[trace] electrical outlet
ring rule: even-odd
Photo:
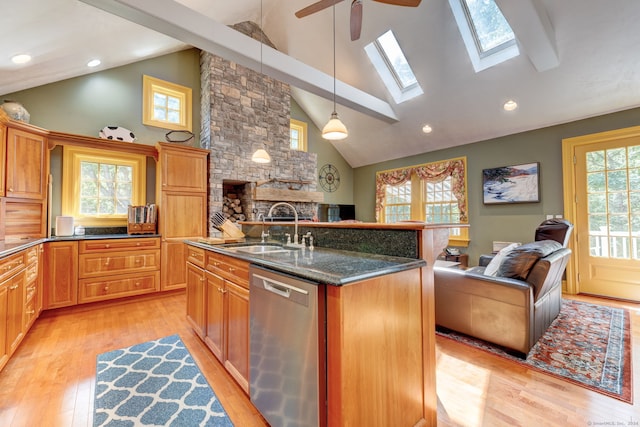
[[[556,213],[555,218],[560,219],[564,218],[563,217],[563,215],[561,214],[557,214]]]
[[[547,220],[553,219],[554,216],[551,214],[547,214],[546,217]]]

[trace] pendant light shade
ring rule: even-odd
[[[337,112],[334,111],[331,115],[331,117],[327,124],[324,127],[322,131],[322,138],[329,140],[341,140],[347,138],[348,134],[346,127],[341,121],[338,116]]]
[[[348,132],[346,127],[338,117],[336,109],[336,66],[335,53],[336,49],[335,34],[335,3],[333,6],[333,104],[334,108],[329,121],[324,127],[322,133],[322,138],[329,140],[341,140],[348,137]]]
[[[271,158],[267,151],[265,149],[261,148],[260,148],[253,153],[252,157],[252,161],[258,163],[269,163],[271,162]]]

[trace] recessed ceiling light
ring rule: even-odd
[[[95,67],[101,64],[101,61],[98,59],[94,59],[90,61],[87,64],[88,67]]]
[[[432,128],[429,124],[425,124],[422,128],[422,132],[426,134],[427,134],[431,133],[433,129]]]
[[[24,54],[19,54],[14,56],[10,59],[16,64],[23,64],[28,62],[32,59],[30,55]]]
[[[512,111],[518,108],[518,104],[513,100],[508,100],[508,101],[504,103],[503,107],[505,111]]]

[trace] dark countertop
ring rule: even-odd
[[[315,246],[314,250],[304,249],[288,252],[253,254],[233,251],[233,247],[241,246],[242,244],[213,245],[195,241],[187,240],[187,244],[240,259],[259,265],[320,283],[339,286],[370,278],[406,270],[422,267],[427,264],[424,260],[331,249]],[[246,242],[254,244],[260,242]]]
[[[84,235],[62,236],[53,236],[49,238],[36,238],[16,240],[6,241],[0,241],[0,259],[38,244],[47,242],[66,241],[91,240],[108,239],[139,238],[160,237],[160,234],[138,234],[134,235],[124,234],[106,234],[104,235]]]

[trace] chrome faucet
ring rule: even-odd
[[[294,246],[299,244],[298,239],[298,215],[296,210],[294,206],[289,203],[285,202],[279,202],[272,205],[269,210],[267,216],[270,218],[275,207],[280,206],[286,206],[290,208],[293,212],[294,214],[295,225],[294,230],[293,242]]]
[[[269,237],[269,231],[265,232],[265,218],[264,214],[260,213],[258,216],[258,221],[260,221],[260,217],[262,217],[262,224],[261,239],[261,243],[265,243],[265,237]]]

